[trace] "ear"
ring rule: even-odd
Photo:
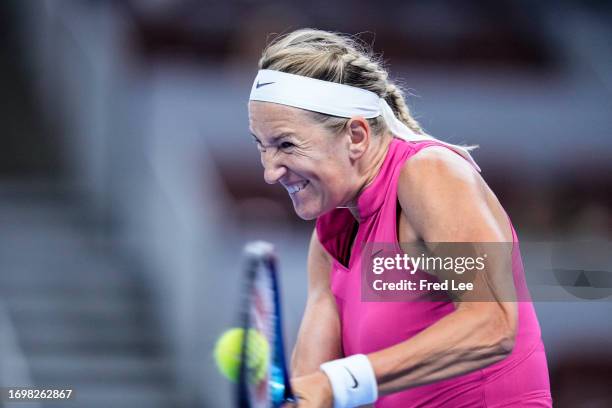
[[[361,157],[365,152],[370,142],[371,130],[367,121],[367,120],[361,117],[352,117],[347,123],[346,127],[348,131],[349,141],[349,155],[353,160]]]

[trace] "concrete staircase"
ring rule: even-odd
[[[53,195],[34,193],[26,191],[0,191],[0,300],[6,307],[34,385],[42,387],[73,388],[75,395],[74,401],[41,403],[40,407],[178,407],[170,362],[161,344],[159,332],[152,314],[152,306],[145,279],[138,270],[108,244],[109,239],[100,239],[96,229],[79,217],[79,209],[70,202]]]

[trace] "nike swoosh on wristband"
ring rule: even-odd
[[[274,82],[269,82],[261,83],[258,81],[256,85],[256,89],[260,89],[258,88],[271,84],[276,83]]]
[[[355,377],[350,371],[347,367],[343,366],[343,367],[349,374],[353,380],[354,381],[354,385],[350,388],[354,388],[353,389],[357,388],[359,384],[358,383],[357,379]]]

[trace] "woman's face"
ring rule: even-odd
[[[351,188],[355,177],[348,150],[350,138],[342,134],[334,134],[324,128],[322,124],[316,122],[303,110],[278,104],[253,101],[249,103],[249,119],[250,129],[260,152],[265,181],[270,184],[279,183],[287,190],[297,215],[306,220],[313,219],[326,212],[351,200]]]

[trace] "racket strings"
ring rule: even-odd
[[[275,351],[275,330],[276,318],[274,308],[274,294],[269,273],[261,263],[255,272],[250,295],[249,326],[245,332],[245,357],[246,367],[245,367],[248,391],[255,406],[269,407],[274,386],[273,365],[273,358]]]

